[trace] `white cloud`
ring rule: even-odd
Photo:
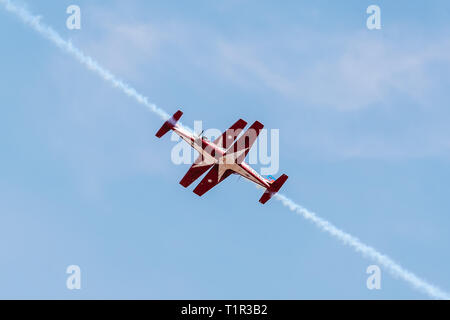
[[[149,77],[145,70],[154,69],[155,74],[169,68],[182,68],[187,64],[209,73],[211,78],[219,76],[228,80],[231,84],[252,90],[267,89],[285,99],[313,107],[333,108],[339,110],[357,110],[385,102],[391,99],[391,95],[399,95],[425,104],[430,93],[437,84],[429,69],[436,63],[444,63],[449,67],[447,55],[449,45],[444,33],[431,38],[411,32],[407,35],[391,30],[372,32],[366,30],[347,33],[337,32],[333,34],[298,27],[294,30],[273,29],[268,35],[252,30],[240,33],[229,32],[206,25],[197,25],[192,22],[172,20],[163,22],[153,19],[143,22],[130,21],[123,18],[119,10],[106,11],[102,8],[93,7],[89,11],[91,15],[90,19],[97,21],[98,32],[82,45],[86,50],[120,75],[135,80],[143,80]],[[137,7],[126,10],[138,11]]]
[[[332,107],[341,110],[353,110],[384,102],[392,94],[404,95],[409,98],[422,101],[436,80],[426,69],[435,62],[447,62],[443,54],[449,47],[446,42],[432,44],[425,42],[424,46],[416,49],[404,44],[408,41],[399,43],[376,37],[371,37],[362,32],[339,38],[339,42],[331,41],[321,49],[329,53],[325,55],[319,53],[317,57],[304,57],[302,52],[298,52],[298,59],[289,58],[285,59],[286,52],[276,51],[279,44],[275,39],[272,47],[226,42],[220,42],[218,47],[222,60],[226,62],[223,74],[232,78],[237,83],[243,84],[247,82],[265,86],[286,98],[307,103],[316,106]],[[320,35],[326,44],[330,35]],[[303,41],[300,39],[290,39],[289,41]],[[292,51],[296,50],[293,44]],[[314,52],[314,48],[309,49]]]
[[[205,91],[211,90],[207,79],[218,79],[233,86],[242,88],[260,101],[267,98],[281,103],[286,112],[312,110],[317,113],[311,116],[317,123],[302,123],[304,130],[297,141],[302,147],[331,155],[347,157],[384,157],[436,155],[448,152],[448,139],[450,135],[443,122],[447,114],[443,105],[447,97],[444,79],[450,68],[447,52],[450,46],[443,33],[428,38],[422,35],[398,33],[372,33],[365,31],[331,34],[299,29],[281,33],[262,34],[245,32],[238,34],[181,21],[160,22],[156,21],[140,23],[125,21],[112,13],[101,12],[108,18],[101,17],[100,32],[81,45],[86,50],[115,72],[134,83],[142,80],[152,91],[156,82],[174,78],[174,70],[180,73],[180,81],[195,81],[197,71],[202,72],[202,85]],[[381,110],[372,122],[367,110]],[[374,126],[373,121],[380,121],[380,126]],[[397,124],[390,119],[399,119]],[[341,121],[338,126],[333,125],[337,121]],[[356,120],[351,114],[359,115]],[[330,114],[324,117],[323,111]]]

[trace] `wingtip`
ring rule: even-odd
[[[180,110],[176,110],[178,111],[173,115],[173,118],[179,120],[183,114],[184,113]]]
[[[264,128],[264,125],[260,122],[259,121],[255,121],[252,126],[254,128],[260,130]]]
[[[247,123],[245,120],[241,119],[239,119],[238,122],[240,124],[244,127],[248,124]]]
[[[186,181],[182,180],[178,183],[185,188],[187,188],[190,184]]]

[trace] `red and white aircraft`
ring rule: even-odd
[[[260,175],[244,161],[244,160],[263,127],[262,123],[255,121],[247,131],[237,139],[243,129],[247,124],[244,120],[240,119],[227,130],[216,140],[213,143],[204,137],[197,136],[177,124],[183,113],[179,110],[167,121],[166,121],[156,134],[159,139],[169,131],[172,130],[197,151],[199,152],[199,156],[179,183],[186,188],[207,171],[210,170],[194,190],[197,195],[201,196],[232,174],[238,174],[262,187],[267,189],[259,201],[264,204],[275,194],[276,194],[289,177],[284,174],[275,181],[266,179]]]

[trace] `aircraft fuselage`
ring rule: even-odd
[[[226,153],[227,150],[223,149],[207,139],[195,135],[189,131],[176,125],[172,130],[197,151],[202,157],[200,158],[204,163],[213,164],[218,164],[219,168],[219,180],[227,170],[231,170],[235,173],[240,175],[249,180],[265,188],[271,187],[267,180],[259,174],[249,165],[243,161],[241,163],[237,163],[237,155],[234,153]]]

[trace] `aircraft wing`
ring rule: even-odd
[[[217,185],[224,180],[230,175],[234,172],[231,170],[226,170],[222,173],[219,169],[219,165],[217,164],[216,163],[199,184],[194,190],[194,191],[197,195],[201,196]]]
[[[214,163],[206,162],[203,158],[201,154],[198,157],[185,175],[180,182],[181,186],[187,187],[191,184],[212,167]],[[244,120],[240,119],[235,123],[213,142],[218,146],[225,149],[229,147],[236,139],[243,129],[247,124]]]
[[[236,163],[240,164],[244,160],[257,138],[264,126],[260,122],[256,121],[230,148],[226,153],[226,156],[232,156],[236,158]]]
[[[198,159],[192,165],[180,182],[181,186],[187,187],[191,184],[207,171],[209,169],[213,166],[213,163],[209,163],[205,162],[206,161],[200,161],[201,159],[202,155],[200,155]],[[198,161],[201,162],[197,163]]]
[[[235,123],[228,129],[219,137],[214,141],[214,144],[224,149],[228,149],[231,145],[236,139],[237,137],[241,132],[243,128],[247,125],[246,121],[240,119]]]

